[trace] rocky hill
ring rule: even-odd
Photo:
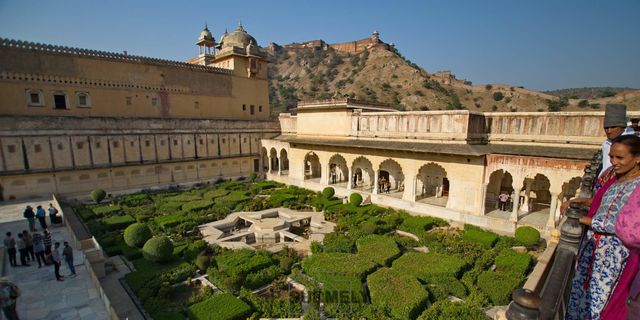
[[[303,44],[294,44],[282,46],[272,44],[267,48],[272,62],[269,68],[270,103],[274,114],[283,112],[295,106],[297,101],[304,100],[327,99],[346,96],[359,99],[388,103],[401,110],[426,110],[467,109],[473,111],[559,111],[602,110],[607,102],[620,102],[628,104],[630,110],[640,110],[640,90],[631,89],[611,91],[614,95],[588,97],[565,95],[558,95],[554,92],[544,93],[506,84],[473,85],[470,81],[457,79],[450,71],[430,73],[404,58],[392,45],[374,45],[361,50],[344,51],[343,44],[334,47],[321,40],[317,40]]]

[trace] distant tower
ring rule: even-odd
[[[374,31],[371,38],[373,43],[375,44],[380,43],[379,34],[378,30]]]
[[[206,23],[204,28],[200,35],[196,44],[199,48],[199,56],[206,55],[213,55],[215,48],[215,40],[208,28]]]

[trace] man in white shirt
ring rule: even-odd
[[[602,169],[599,174],[600,175],[611,166],[609,155],[612,140],[622,135],[634,134],[633,128],[627,127],[626,109],[626,105],[622,104],[607,104],[606,107],[604,121],[603,125],[607,138],[601,145],[602,155]]]

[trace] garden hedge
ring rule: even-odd
[[[427,288],[431,295],[434,301],[445,299],[450,295],[454,296],[458,298],[463,298],[467,297],[467,291],[463,283],[452,276],[439,275],[437,276],[432,276],[428,278]]]
[[[123,235],[124,240],[126,244],[132,247],[142,248],[148,239],[149,240],[152,236],[151,232],[146,224],[140,223],[133,223],[126,228]]]
[[[154,237],[148,240],[144,245],[142,249],[143,254],[145,258],[151,261],[158,262],[165,262],[171,260],[173,253],[173,244],[169,238],[165,236],[161,236],[159,237]]]
[[[124,228],[131,224],[136,222],[136,221],[132,216],[128,215],[124,215],[120,216],[114,216],[106,218],[105,217],[102,221],[106,226],[109,230],[119,230]]]
[[[392,267],[394,270],[412,275],[422,280],[427,281],[434,276],[449,276],[457,278],[461,275],[462,271],[466,268],[467,264],[464,260],[456,256],[432,252],[428,253],[412,252],[408,252],[403,255],[394,261]]]
[[[260,287],[270,283],[280,275],[284,274],[284,270],[278,266],[274,265],[267,268],[259,270],[255,272],[251,273],[246,276],[245,284],[244,284],[247,288],[252,289],[256,289]]]
[[[187,203],[182,206],[182,210],[185,211],[195,212],[204,210],[209,208],[213,206],[214,202],[211,200],[195,200],[197,201],[192,201]]]
[[[520,286],[524,278],[520,275],[512,273],[489,271],[485,271],[478,276],[477,285],[485,294],[487,294],[493,304],[497,306],[506,305],[510,302],[512,292]]]
[[[243,249],[239,250],[227,251],[220,255],[216,256],[215,260],[219,270],[229,275],[236,274],[247,274],[268,267],[274,263],[268,255],[263,253],[257,254],[255,251],[247,249]]]
[[[403,273],[387,268],[382,268],[367,277],[367,282],[370,294],[372,304],[383,307],[388,307],[395,318],[402,319],[415,319],[426,306],[429,298],[429,294],[418,280],[411,275]]]
[[[403,215],[403,220],[398,229],[404,231],[411,233],[415,235],[420,236],[426,231],[430,230],[435,227],[442,226],[447,226],[448,224],[445,220],[438,218],[434,217],[420,216],[412,216],[408,214]]]
[[[376,264],[372,261],[354,254],[342,253],[319,253],[305,258],[302,263],[302,267],[306,274],[318,279],[337,275],[348,276],[352,276],[363,280],[365,275],[375,270]]]
[[[482,230],[474,229],[465,229],[462,235],[462,240],[477,243],[489,248],[493,247],[498,240],[499,236],[492,232]]]
[[[332,187],[325,187],[322,192],[322,196],[326,199],[328,199],[332,198],[335,194],[335,189]]]
[[[103,189],[95,189],[90,193],[91,197],[95,202],[96,203],[100,203],[105,198],[107,194],[106,193]]]
[[[480,307],[464,303],[454,302],[447,300],[442,300],[434,303],[418,317],[418,320],[447,320],[454,319],[477,320],[487,320],[488,318],[484,311]]]
[[[124,205],[130,207],[134,207],[139,206],[150,203],[151,202],[151,198],[145,193],[135,193],[137,194],[122,195],[118,200],[119,204]]]
[[[540,232],[536,229],[532,227],[528,226],[517,227],[515,234],[515,238],[517,242],[521,245],[529,247],[533,246],[538,244],[540,240]]]
[[[103,205],[101,206],[97,206],[92,208],[92,210],[97,216],[101,216],[114,214],[119,212],[122,210],[120,206],[116,205]]]
[[[195,320],[236,320],[245,319],[251,312],[251,307],[241,300],[229,293],[224,293],[220,294],[217,294],[207,300],[193,305],[188,308],[188,314],[190,319]]]
[[[515,273],[516,275],[525,276],[533,260],[533,258],[527,253],[516,252],[516,251],[510,249],[506,249],[501,251],[499,255],[495,259],[495,264],[498,271],[509,272]]]
[[[356,242],[356,246],[358,251],[358,255],[362,257],[370,260],[382,266],[388,265],[395,257],[399,256],[401,252],[393,238],[387,236],[377,235],[369,235],[358,239]]]
[[[212,189],[214,190],[207,191],[203,196],[203,198],[212,200],[220,197],[225,196],[231,192],[229,190],[221,189]]]

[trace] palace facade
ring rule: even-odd
[[[558,225],[560,202],[577,195],[584,169],[605,138],[602,128],[603,112],[563,113],[482,113],[466,111],[437,111],[399,112],[385,105],[347,99],[300,103],[295,114],[280,114],[281,136],[262,140],[262,156],[267,178],[315,190],[330,186],[336,188],[336,194],[345,196],[353,192],[361,193],[373,203],[419,214],[435,216],[455,221],[472,224],[506,233],[513,233],[518,225],[530,225],[547,232]],[[503,191],[511,196],[506,210],[498,210],[498,196]],[[381,181],[389,183],[381,187]]]
[[[259,170],[260,139],[278,134],[278,123],[269,120],[267,69],[266,55],[258,46],[256,41],[240,24],[234,32],[225,33],[217,43],[206,26],[197,40],[198,55],[186,62],[170,61],[133,55],[42,44],[0,38],[0,200],[22,199],[55,193],[62,195],[85,195],[94,188],[102,188],[112,193],[174,184],[210,181],[222,177],[242,176]]]

